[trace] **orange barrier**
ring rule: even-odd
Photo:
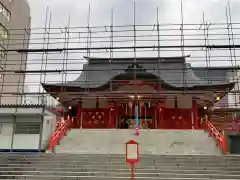
[[[71,120],[68,116],[67,120],[64,120],[58,128],[51,134],[49,144],[49,148],[47,148],[51,151],[52,151],[54,146],[57,145],[57,144],[62,138],[66,133],[66,132],[70,130],[72,126],[72,118]]]
[[[226,138],[223,134],[219,132],[217,128],[215,127],[214,126],[209,120],[205,121],[207,130],[208,130],[209,134],[209,136],[215,137],[214,138],[217,144],[221,149],[223,153],[226,153],[227,151],[227,147]]]

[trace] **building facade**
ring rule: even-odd
[[[22,102],[22,96],[17,94],[24,92],[25,73],[16,73],[16,71],[24,71],[26,68],[27,58],[27,54],[22,54],[15,51],[5,51],[3,50],[20,49],[27,49],[29,45],[30,29],[31,24],[30,7],[27,0],[0,0],[0,44],[1,52],[0,59],[1,57],[0,66],[1,70],[0,79],[0,94],[1,92],[0,104],[18,104]]]
[[[128,120],[131,128],[135,128],[136,125],[140,125],[140,127],[144,127],[156,129],[197,129],[201,127],[200,119],[204,116],[203,110],[213,107],[215,103],[220,101],[227,93],[233,89],[235,82],[220,78],[219,80],[210,77],[208,80],[199,77],[190,64],[186,63],[185,57],[146,57],[136,58],[134,63],[134,58],[114,58],[110,63],[108,58],[97,58],[85,57],[88,61],[83,67],[83,73],[74,81],[68,81],[67,83],[49,84],[42,84],[43,88],[53,96],[57,100],[66,107],[69,107],[69,113],[72,117],[76,117],[74,125],[74,128],[124,128],[124,120]],[[101,71],[96,70],[101,69]]]

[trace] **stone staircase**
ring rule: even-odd
[[[131,129],[73,129],[61,140],[60,144],[56,148],[56,153],[86,154],[123,154],[125,151],[125,143],[129,140],[137,140],[140,144],[140,154],[153,154],[157,155],[166,154],[209,154],[216,155],[222,154],[214,141],[211,137],[208,137],[208,134],[201,130],[194,131],[190,130],[148,130],[144,129],[140,130],[140,136],[135,136],[134,134],[135,130]]]
[[[51,154],[53,153],[45,154],[35,153],[30,154],[22,153],[6,153],[4,154],[0,154],[0,179],[6,179],[51,180],[69,179],[70,180],[92,180],[96,179],[101,180],[122,180],[124,179],[129,180],[131,176],[130,173],[129,165],[125,164],[124,155],[84,154]],[[141,155],[139,164],[136,165],[135,175],[135,179],[144,180],[154,179],[165,180],[240,180],[240,156],[195,155]]]

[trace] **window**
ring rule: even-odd
[[[7,8],[2,4],[0,2],[0,14],[4,17],[5,17],[7,21],[10,21],[11,14]]]
[[[16,134],[40,134],[41,125],[40,124],[42,123],[36,122],[16,122],[15,133]]]

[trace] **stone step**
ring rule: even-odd
[[[176,130],[140,130],[140,136],[134,136],[134,130],[114,129],[110,130],[82,129],[84,130],[73,129],[61,140],[60,144],[56,148],[56,153],[85,154],[87,153],[92,154],[125,154],[125,143],[129,140],[134,139],[140,143],[140,153],[143,154],[204,154],[221,154],[219,148],[215,144],[214,140],[208,137],[207,133],[201,130],[194,131]]]
[[[90,169],[94,167],[94,168],[103,169],[109,168],[116,169],[129,168],[129,165],[125,164],[119,165],[109,165],[111,164],[105,165],[85,165],[65,164],[42,164],[38,165],[34,164],[8,164],[7,168],[11,169],[9,170],[16,169],[23,169],[27,168],[32,167],[36,169],[45,167],[50,169],[53,168],[73,168]],[[223,170],[236,171],[240,171],[240,167],[236,166],[203,166],[205,165],[200,166],[182,165],[160,165],[151,166],[149,165],[135,165],[135,168],[140,169],[146,168],[147,169],[151,169],[149,168],[156,169],[160,169],[158,168],[167,169],[179,169],[200,170]],[[3,166],[7,164],[2,164],[0,168],[5,167]]]
[[[104,161],[100,162],[102,161],[94,162],[96,161],[5,161],[5,163],[12,164],[31,164],[35,165],[40,164],[49,164],[53,165],[70,164],[74,163],[76,165],[118,165],[125,164],[125,161],[114,162],[108,161],[109,162]],[[139,164],[142,165],[196,165],[215,166],[234,166],[240,164],[240,162],[238,161],[234,162],[230,161],[229,162],[225,161],[207,162],[197,162],[185,161],[181,162],[177,161],[160,161],[156,162],[152,161],[140,161]],[[0,166],[2,164],[1,162]]]
[[[88,165],[95,166],[100,165],[105,166],[103,165],[116,166],[125,164],[124,162],[120,163],[105,163],[85,162],[67,161],[65,162],[54,162],[48,161],[50,162],[8,162],[8,164],[12,166],[15,165],[26,165],[30,164],[34,166],[39,165],[39,166],[42,165],[42,166],[46,164],[53,166],[60,165],[65,165],[65,166],[73,164],[76,166],[79,166],[84,165],[84,166]],[[138,165],[143,166],[182,166],[201,166],[206,167],[208,166],[223,167],[237,166],[240,164],[238,163],[218,163],[220,164],[212,163],[191,163],[187,162],[181,163],[176,162],[168,163],[169,162],[163,163],[146,162],[142,162]],[[4,164],[0,164],[1,167]]]
[[[23,179],[34,180],[38,179],[45,180],[57,180],[61,179],[77,180],[97,180],[95,179],[102,180],[111,180],[115,179],[118,180],[125,179],[129,180],[130,179],[130,175],[125,177],[119,176],[66,176],[48,175],[37,175],[39,176],[31,175],[26,176],[24,175],[20,175],[18,176],[17,177],[17,179]],[[160,180],[239,180],[239,178],[234,178],[224,177],[220,178],[210,177],[196,177],[198,178],[192,177],[163,177],[159,176],[155,177],[141,176],[143,177],[135,177],[136,180],[140,179],[143,180],[157,179]],[[0,175],[0,179],[15,179],[16,177],[11,175],[3,176]]]
[[[20,156],[7,155],[3,156],[0,156],[0,161],[7,161],[11,162],[12,161],[19,162],[23,161],[23,162],[27,161],[36,162],[46,162],[51,161],[58,162],[73,161],[84,162],[88,161],[101,162],[99,163],[105,162],[109,162],[120,163],[125,162],[125,156],[123,155],[119,156],[106,156],[96,155],[92,157],[93,156],[77,156],[79,155],[74,156],[74,155],[69,157],[53,155],[49,156],[44,156],[44,155],[36,157],[28,156]],[[187,155],[179,157],[175,156],[140,156],[140,161],[143,162],[165,162],[176,162],[183,163],[187,161],[187,162],[196,163],[213,163],[211,162],[218,163],[227,162],[238,163],[240,160],[239,156],[214,156],[210,157],[200,156],[185,156]]]
[[[102,158],[118,158],[123,159],[126,157],[122,154],[78,154],[60,153],[56,153],[58,154],[52,153],[16,153],[13,152],[9,153],[0,153],[0,158],[3,157],[12,157],[31,158],[47,158],[51,157],[62,158],[97,158],[95,157]],[[140,154],[141,158],[152,158],[156,159],[158,158],[181,159],[181,158],[188,159],[220,159],[218,158],[227,159],[240,159],[240,155],[229,155],[231,154],[223,155],[208,155],[204,154],[198,155],[181,155],[183,154],[177,155],[156,155],[144,154]]]
[[[17,162],[29,162],[27,161],[36,162],[59,162],[59,163],[68,161],[68,162],[72,161],[82,163],[80,162],[86,163],[84,162],[103,163],[122,163],[126,161],[125,158],[118,159],[98,158],[99,157],[93,158],[83,158],[85,159],[79,158],[73,158],[69,159],[63,158],[65,159],[57,158],[23,158],[25,159],[21,158],[9,157],[7,158],[0,158],[0,161]],[[236,163],[240,162],[240,160],[238,159],[224,159],[220,158],[212,159],[183,159],[179,159],[171,158],[173,159],[163,158],[164,159],[158,158],[157,159],[151,158],[141,158],[141,156],[139,162],[146,162],[165,163],[183,163],[187,162],[192,163],[224,163]]]
[[[96,158],[94,157],[103,158],[125,158],[125,155],[123,154],[75,154],[63,153],[65,154],[57,153],[58,154],[52,153],[38,153],[34,154],[22,153],[1,153],[0,155],[0,159],[2,157],[12,157],[31,158],[42,158],[46,157],[47,158],[51,157],[66,158]],[[167,155],[141,154],[139,155],[143,158],[155,158],[153,159],[160,158],[179,159],[183,158],[192,159],[197,159],[201,158],[202,159],[213,159],[217,158],[230,159],[240,159],[240,155],[232,155],[228,154],[224,155],[207,155],[203,154],[189,155],[182,155],[184,154],[176,155]]]
[[[85,172],[74,172],[64,171],[66,172],[58,171],[16,171],[8,172],[10,171],[6,172],[1,172],[2,175],[6,175],[23,176],[50,176],[71,177],[76,177],[95,176],[102,177],[100,176],[111,177],[119,177],[117,176],[124,177],[129,177],[131,174],[131,172],[93,172],[95,171],[89,172],[91,171]],[[169,172],[146,172],[136,172],[134,173],[135,177],[163,177],[168,178],[172,177],[179,178],[215,178],[222,179],[220,178],[227,179],[240,179],[240,175],[230,174],[226,174],[220,173],[222,174],[208,173],[209,174],[205,173],[204,174],[198,173],[188,173],[180,172],[182,173],[173,172],[175,173]]]
[[[26,156],[16,155],[18,156],[10,155],[0,156],[1,161],[2,160],[7,160],[5,159],[16,160],[14,159],[24,160],[28,159],[33,160],[37,160],[41,159],[46,160],[52,159],[50,160],[73,160],[71,159],[78,160],[85,160],[92,159],[96,160],[119,161],[125,160],[125,155],[113,156],[107,156],[99,154],[100,155],[96,155],[90,156],[92,155],[86,156],[72,155],[68,157],[66,156],[59,156],[52,154],[50,157],[49,155],[45,156],[44,154],[40,156]],[[167,155],[161,156],[163,155],[154,155],[144,156],[140,154],[140,159],[143,160],[152,160],[159,161],[164,160],[175,161],[185,161],[183,160],[190,161],[215,161],[219,160],[224,161],[240,161],[240,160],[239,156],[216,156],[192,155],[185,155],[181,156]]]
[[[91,159],[87,160],[79,159],[74,159],[66,160],[68,159],[60,160],[50,159],[46,160],[38,159],[27,159],[23,160],[15,159],[4,160],[0,159],[0,164],[2,160],[2,162],[13,163],[17,164],[20,163],[26,164],[31,162],[32,163],[47,163],[62,164],[66,162],[81,164],[121,164],[125,163],[125,159],[119,160],[114,160],[102,159],[104,160],[96,159]],[[143,164],[207,164],[205,165],[212,164],[239,164],[240,162],[239,160],[217,160],[216,161],[210,160],[186,160],[188,159],[182,160],[164,160],[158,159],[160,160],[148,159],[150,160],[144,159],[140,159],[139,163],[141,164],[145,163]]]
[[[45,163],[43,162],[49,163],[47,162],[63,163],[67,161],[68,162],[74,162],[83,163],[87,162],[96,163],[121,163],[125,162],[125,158],[104,158],[100,157],[90,158],[65,158],[51,157],[45,158],[47,157],[41,158],[32,158],[24,157],[26,158],[14,157],[9,157],[1,158],[0,156],[0,161],[13,162],[29,162],[27,161],[34,162],[40,162]],[[223,163],[239,163],[240,159],[216,158],[209,159],[207,158],[203,159],[199,158],[192,159],[194,158],[144,158],[140,157],[140,162],[142,162],[147,163],[145,162],[154,163],[203,163],[216,163],[214,164]]]
[[[30,167],[28,168],[24,167],[21,171],[18,169],[13,171],[13,170],[7,167],[5,168],[0,169],[0,173],[13,172],[19,172],[23,173],[28,172],[47,172],[45,173],[52,172],[56,173],[61,172],[68,172],[66,173],[73,172],[73,173],[80,172],[102,172],[106,173],[110,172],[119,173],[127,173],[131,172],[131,169],[130,168],[120,169],[121,168],[117,169],[109,168],[111,169],[98,168],[90,167],[86,169],[76,168],[51,168],[51,169],[44,167],[46,168],[38,168]],[[189,174],[223,174],[228,175],[226,174],[235,175],[240,175],[240,171],[231,171],[219,169],[213,170],[204,169],[206,170],[200,169],[196,170],[198,169],[193,170],[189,169],[176,169],[158,168],[154,169],[141,168],[143,169],[136,168],[134,171],[137,173],[166,173]]]

